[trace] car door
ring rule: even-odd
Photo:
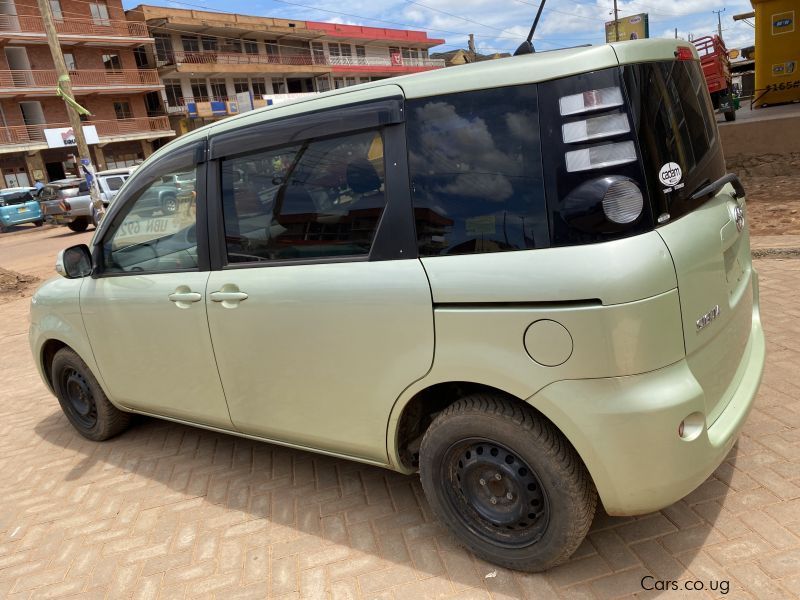
[[[147,200],[153,187],[160,186],[162,175],[192,169],[203,175],[206,165],[196,163],[197,146],[179,149],[137,172],[124,194],[113,205],[94,241],[93,254],[98,274],[85,282],[81,290],[81,311],[95,358],[107,390],[114,401],[133,410],[229,429],[231,425],[212,350],[204,299],[208,272],[207,241],[203,201],[198,202],[198,211],[169,217],[154,216]]]
[[[211,271],[206,298],[212,340],[233,423],[242,432],[292,444],[378,462],[386,462],[386,427],[393,403],[406,387],[426,374],[432,363],[434,346],[431,295],[426,275],[416,255],[405,158],[404,126],[398,124],[365,128],[382,109],[365,107],[354,120],[345,115],[318,115],[327,136],[316,138],[313,120],[307,118],[297,126],[310,138],[285,144],[285,139],[298,137],[285,122],[281,131],[264,130],[259,146],[244,152],[248,142],[233,132],[231,144],[221,143],[208,173],[217,173],[218,208],[219,270]],[[357,129],[330,135],[333,126]],[[276,147],[262,147],[268,138]]]

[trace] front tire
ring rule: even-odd
[[[532,410],[491,395],[473,395],[454,403],[437,416],[425,434],[420,450],[420,476],[426,496],[435,514],[455,535],[460,542],[479,557],[507,568],[533,572],[545,570],[566,561],[582,542],[592,522],[597,501],[596,490],[582,462],[570,444],[554,426]]]
[[[88,227],[89,223],[89,219],[85,217],[80,217],[67,224],[68,228],[74,232],[78,233],[86,231]]]
[[[724,113],[724,115],[726,122],[730,122],[735,121],[736,117],[736,113],[735,110],[729,110]]]
[[[165,196],[162,204],[163,212],[167,215],[172,215],[177,211],[178,207],[176,196],[170,194]]]
[[[83,436],[94,441],[102,441],[118,435],[130,425],[131,415],[118,409],[112,405],[88,367],[78,355],[70,348],[63,348],[55,354],[52,364],[51,373],[54,390],[63,411],[74,428]]]

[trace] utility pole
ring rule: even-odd
[[[469,33],[468,47],[470,62],[475,62],[476,58],[476,51],[474,39],[474,33]]]
[[[676,27],[674,31],[675,39],[678,39],[678,28]]]
[[[720,10],[712,10],[712,12],[717,14],[718,18],[718,36],[722,39],[721,15],[721,13],[725,11],[726,9],[724,8]]]
[[[615,41],[619,41],[619,36],[618,9],[617,0],[614,0],[613,7],[614,14],[615,36]]]
[[[86,141],[80,116],[74,107],[65,100],[65,104],[70,124],[74,133],[79,159],[79,175],[82,170],[88,185],[94,211],[98,214],[98,219],[104,214],[104,207],[98,191],[88,145]],[[41,13],[45,31],[57,74],[59,89],[69,98],[73,98],[71,82],[58,39],[57,33],[52,14],[49,0],[37,0],[38,7]]]

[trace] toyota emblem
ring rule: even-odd
[[[733,211],[734,220],[737,228],[738,232],[742,232],[744,228],[745,220],[744,212],[741,206],[736,206]]]

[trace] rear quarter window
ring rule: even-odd
[[[465,254],[529,249],[549,245],[539,132],[537,88],[534,84],[437,96],[407,102],[407,130],[410,174],[419,251],[421,256]]]

